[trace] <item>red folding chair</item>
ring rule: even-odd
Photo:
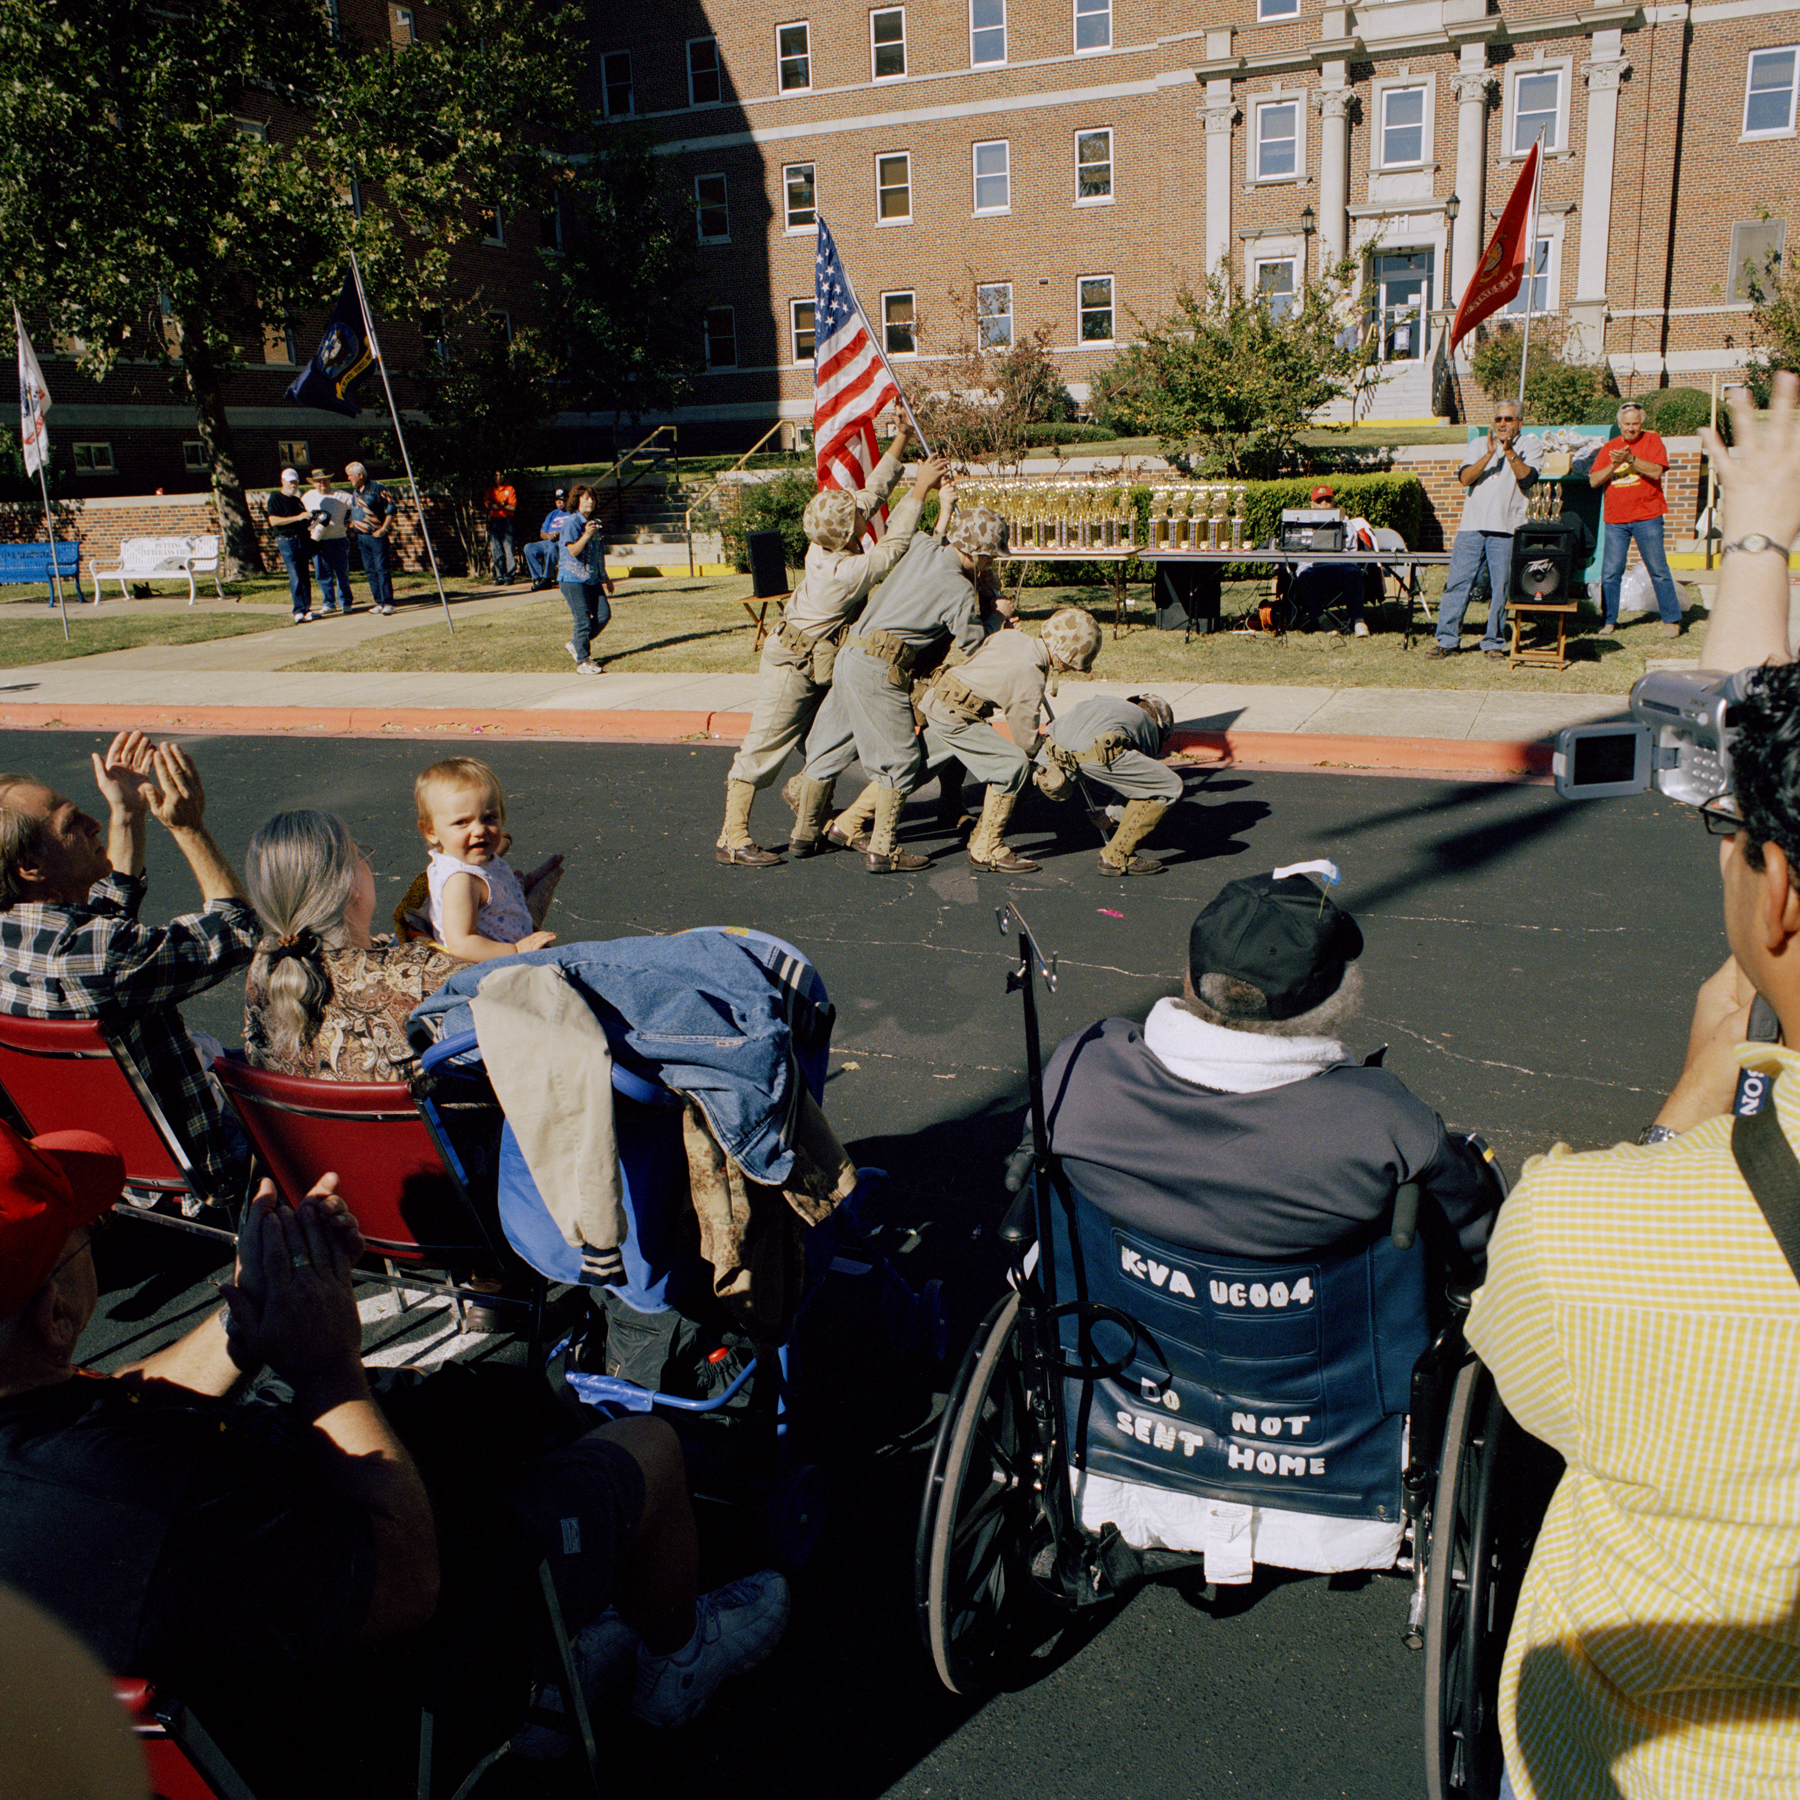
[[[69,1129],[101,1131],[116,1144],[126,1164],[126,1200],[114,1208],[121,1214],[235,1243],[235,1231],[181,1217],[180,1202],[201,1191],[188,1151],[174,1131],[130,1051],[103,1022],[95,1020],[44,1020],[0,1013],[0,1085],[14,1124],[27,1136]]]
[[[386,1282],[403,1297],[411,1289],[449,1296],[461,1321],[465,1301],[529,1310],[530,1365],[539,1363],[546,1281],[504,1249],[471,1194],[466,1165],[454,1146],[430,1127],[405,1083],[341,1082],[297,1077],[258,1069],[229,1054],[214,1069],[264,1169],[288,1204],[297,1203],[326,1172],[337,1171],[370,1250],[383,1264]],[[528,1296],[478,1290],[431,1278],[427,1272],[455,1269],[529,1280]],[[472,1098],[467,1105],[492,1114],[496,1138],[500,1119],[490,1097],[483,1106]]]
[[[130,1715],[145,1761],[152,1800],[254,1800],[254,1795],[216,1745],[185,1706],[159,1696],[147,1681],[133,1678],[113,1678],[113,1694]]]

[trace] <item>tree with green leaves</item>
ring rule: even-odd
[[[1760,271],[1747,264],[1745,286],[1752,303],[1751,333],[1753,352],[1746,365],[1746,377],[1755,403],[1760,409],[1769,406],[1774,373],[1783,370],[1800,372],[1800,272],[1784,262],[1782,251],[1772,250]],[[1726,408],[1720,407],[1721,426],[1726,422]]]
[[[578,22],[573,6],[548,14],[496,0],[452,0],[440,31],[415,46],[341,40],[317,0],[8,0],[0,9],[0,269],[12,300],[78,349],[82,371],[99,381],[124,359],[161,363],[191,404],[210,466],[231,567],[261,567],[224,404],[225,384],[247,345],[328,305],[341,285],[349,248],[357,247],[377,318],[442,301],[455,248],[482,232],[484,208],[528,208],[554,177],[545,149],[575,111],[566,45]]]

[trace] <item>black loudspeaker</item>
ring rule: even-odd
[[[770,529],[746,533],[747,552],[753,581],[753,597],[760,599],[787,594],[789,587],[782,536],[778,530]]]
[[[1585,533],[1579,522],[1573,519],[1530,521],[1514,533],[1508,599],[1514,603],[1570,603],[1579,597],[1578,584],[1585,561]]]
[[[1219,629],[1221,613],[1220,586],[1220,564],[1182,565],[1164,561],[1158,563],[1155,592],[1156,622],[1160,629],[1208,634]]]

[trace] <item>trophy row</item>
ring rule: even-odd
[[[1018,554],[1130,553],[1139,549],[1217,551],[1242,549],[1247,527],[1245,486],[1228,484],[1152,487],[1147,536],[1142,528],[1129,488],[1082,482],[997,483],[964,481],[959,485],[962,504],[989,506],[1006,520],[1010,547]]]

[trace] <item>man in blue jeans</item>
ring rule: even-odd
[[[1664,516],[1668,508],[1662,484],[1670,461],[1661,436],[1644,428],[1644,412],[1637,403],[1626,403],[1617,414],[1619,433],[1594,456],[1589,485],[1603,490],[1604,547],[1602,567],[1603,622],[1600,635],[1613,635],[1617,625],[1623,576],[1631,543],[1635,541],[1656,597],[1663,638],[1676,638],[1681,632],[1683,607],[1664,554]]]
[[[394,522],[393,504],[380,484],[370,479],[362,462],[351,462],[344,472],[352,488],[349,504],[348,528],[356,543],[373,602],[379,614],[389,617],[394,612],[389,544]]]
[[[1492,594],[1481,649],[1491,658],[1505,658],[1504,623],[1509,586],[1514,535],[1530,516],[1527,493],[1543,464],[1542,439],[1520,437],[1521,413],[1517,402],[1504,398],[1495,404],[1491,433],[1473,446],[1470,460],[1458,471],[1465,498],[1441,602],[1435,642],[1424,653],[1436,659],[1454,654],[1460,647],[1461,626],[1477,571],[1485,560],[1489,573]]]

